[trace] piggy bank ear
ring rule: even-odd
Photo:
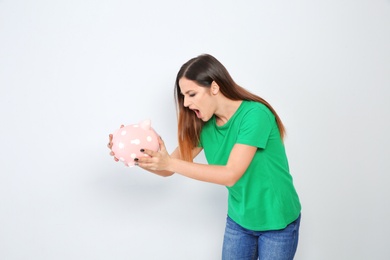
[[[143,120],[145,121],[141,121],[139,124],[142,129],[146,130],[150,130],[151,126],[151,120]]]

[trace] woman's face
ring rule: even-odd
[[[195,81],[189,80],[183,77],[179,80],[179,84],[181,93],[184,97],[184,106],[191,110],[195,113],[197,117],[205,122],[209,120],[214,114],[215,110],[215,101],[211,92],[211,88],[198,85]]]

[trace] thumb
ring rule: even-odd
[[[161,151],[166,151],[165,143],[164,142],[161,137],[160,135],[158,138],[158,141],[160,148]]]

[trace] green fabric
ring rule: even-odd
[[[253,159],[245,173],[233,187],[227,187],[229,192],[228,201],[228,216],[243,227],[252,230],[261,231],[282,229],[299,217],[301,207],[298,196],[294,187],[292,178],[289,172],[289,168],[284,146],[280,136],[274,115],[266,106],[260,103],[244,100],[238,109],[225,125],[217,126],[215,117],[211,118],[204,126],[201,133],[200,144],[204,151],[208,163],[212,165],[226,165],[231,151],[235,144],[242,144],[258,147]]]

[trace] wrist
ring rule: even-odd
[[[166,170],[173,173],[176,172],[175,169],[176,160],[178,159],[174,158],[170,158],[168,161],[167,167]]]

